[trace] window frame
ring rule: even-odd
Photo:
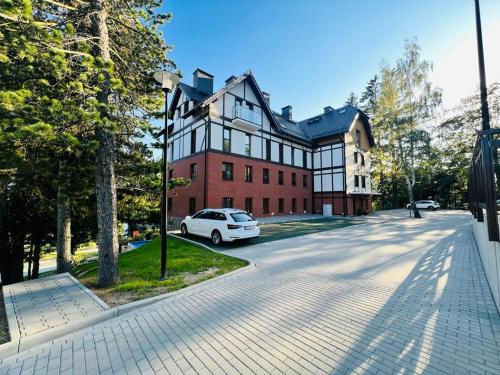
[[[226,162],[222,162],[222,180],[227,181],[233,181],[234,179],[234,164],[232,163]],[[230,170],[231,170],[229,178],[225,177],[225,176],[227,172],[225,168],[224,167],[226,166],[230,166]]]
[[[296,186],[297,184],[296,178],[296,174],[297,173],[293,172],[291,174],[291,184],[292,186]]]
[[[229,153],[231,152],[232,134],[231,129],[227,127],[225,127],[223,128],[222,137],[222,151],[225,152]],[[226,132],[229,134],[228,138],[226,138]],[[227,141],[227,146],[226,143],[226,139]]]
[[[233,208],[234,204],[234,202],[233,197],[222,197],[221,202],[221,208]],[[229,206],[225,204],[228,202],[231,204]]]
[[[354,186],[355,188],[359,188],[359,177],[358,175],[354,175]]]
[[[245,200],[245,211],[249,213],[252,213],[253,211],[253,199],[250,197],[246,197]]]
[[[189,197],[188,206],[188,213],[191,217],[192,216],[196,213],[196,198],[194,197]]]
[[[191,133],[191,137],[190,150],[191,152],[189,153],[193,154],[196,153],[196,130],[192,130]]]
[[[297,211],[297,205],[296,198],[292,198],[291,201],[291,211],[292,213],[296,213]]]
[[[278,185],[284,185],[284,172],[282,171],[278,171]]]
[[[303,174],[302,182],[302,186],[305,188],[309,187],[308,186],[308,184],[307,180],[308,182],[307,174]]]
[[[192,181],[196,181],[197,177],[197,163],[191,163],[190,166],[190,180]]]
[[[284,210],[284,197],[283,199],[282,197],[278,199],[278,213],[282,213],[286,212]]]
[[[244,170],[244,181],[249,183],[253,182],[253,167],[249,165],[245,165]]]
[[[263,168],[263,184],[269,184],[270,182],[270,172],[268,168]]]
[[[244,151],[246,156],[250,157],[251,155],[251,136],[249,133],[245,133],[245,149]],[[248,139],[248,144],[247,142]]]
[[[269,199],[270,198],[267,197],[263,198],[262,203],[263,210],[263,214],[269,214],[270,211],[269,206]]]
[[[361,176],[361,188],[367,189],[366,188],[366,176]]]

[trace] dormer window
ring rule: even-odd
[[[356,129],[355,138],[357,147],[361,147],[361,134],[360,130]]]

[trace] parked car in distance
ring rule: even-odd
[[[214,245],[219,245],[223,242],[232,242],[235,240],[257,238],[261,232],[257,221],[249,214],[243,210],[226,208],[224,209],[205,209],[198,212],[192,216],[187,216],[181,223],[181,233],[183,236],[190,234],[211,238]]]
[[[438,202],[431,200],[421,200],[415,202],[418,209],[422,209],[435,210],[439,208],[440,208],[440,204]],[[411,204],[407,204],[407,209],[409,209],[411,208]]]

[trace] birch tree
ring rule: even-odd
[[[394,67],[384,64],[381,70],[381,89],[376,111],[373,121],[373,125],[378,135],[378,139],[385,148],[388,155],[393,158],[391,168],[400,171],[403,176],[407,193],[415,218],[420,218],[421,216],[415,204],[413,189],[416,181],[416,169],[420,159],[419,157],[428,144],[429,137],[423,126],[433,118],[436,109],[441,103],[441,92],[433,88],[429,80],[429,75],[432,69],[432,64],[421,58],[420,48],[415,40],[408,40],[405,44],[403,57],[399,59]]]

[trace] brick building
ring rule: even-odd
[[[368,118],[363,112],[351,105],[336,109],[325,107],[324,112],[311,118],[299,121],[293,118],[291,106],[283,107],[280,113],[271,111],[270,95],[261,91],[254,77],[250,71],[238,77],[232,76],[226,80],[225,86],[214,92],[212,75],[198,69],[193,74],[193,86],[181,82],[174,93],[170,108],[172,123],[169,128],[168,159],[171,164],[170,178],[178,177],[191,178],[191,184],[186,187],[178,187],[169,192],[168,209],[170,216],[179,217],[194,213],[204,208],[229,207],[245,209],[257,217],[295,213],[320,213],[326,215],[345,215],[362,214],[371,210],[372,192],[370,174],[370,149],[374,143]]]

